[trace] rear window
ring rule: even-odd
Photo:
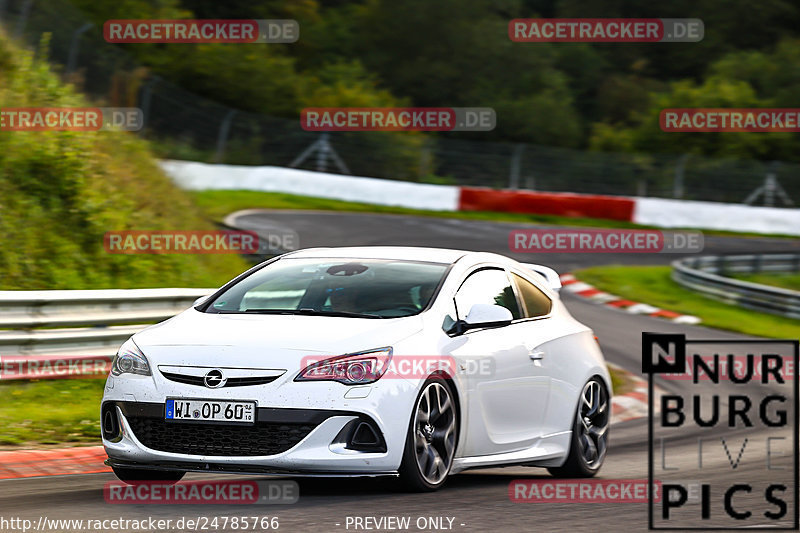
[[[523,307],[523,311],[526,317],[531,318],[542,316],[549,314],[552,306],[552,302],[546,294],[533,284],[520,276],[512,273],[512,276],[517,287]]]

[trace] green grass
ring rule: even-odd
[[[391,206],[385,206],[363,203],[289,194],[239,190],[211,190],[190,192],[195,202],[207,217],[215,221],[222,221],[226,215],[239,210],[256,208],[286,210],[311,210],[360,212],[409,215],[474,220],[580,227],[624,228],[637,229],[659,229],[654,226],[640,225],[629,222],[602,219],[569,217],[552,215],[478,211],[453,212],[447,211],[434,211]],[[760,234],[711,230],[703,230],[704,235],[713,235],[763,238],[766,235]],[[791,236],[773,235],[777,238],[797,239]],[[670,230],[678,230],[682,228],[674,228]]]
[[[737,274],[730,276],[738,279],[750,282],[778,287],[793,290],[800,291],[800,274],[768,273],[770,274],[761,273],[759,274]]]
[[[60,444],[100,443],[100,407],[105,379],[64,379],[57,380],[22,381],[6,382],[0,384],[0,396],[4,399],[0,406],[0,445],[23,445],[30,446]]]
[[[283,209],[361,212],[412,215],[465,219],[533,223],[559,225],[626,228],[644,228],[629,222],[587,218],[575,218],[549,215],[488,212],[465,212],[433,211],[346,201],[289,194],[239,190],[210,190],[192,192],[195,202],[207,216],[216,221],[222,221],[226,215],[239,210],[255,208],[274,209]]]
[[[583,269],[575,272],[577,278],[603,290],[624,298],[642,302],[665,309],[699,317],[705,326],[763,337],[796,339],[800,338],[800,321],[760,312],[752,311],[723,303],[697,294],[677,284],[670,278],[671,268],[667,266],[621,266],[615,265]]]
[[[159,168],[148,143],[135,134],[116,131],[1,131],[0,139],[0,289],[65,289],[218,286],[248,267],[246,261],[234,254],[146,254],[128,255],[107,253],[102,243],[106,232],[126,230],[166,231],[181,230],[215,230],[215,226],[205,217],[186,192],[178,188]],[[44,58],[19,47],[8,39],[0,29],[0,107],[82,107],[93,105],[73,87],[63,83]]]
[[[619,395],[624,394],[634,389],[634,382],[630,373],[615,367],[608,366],[608,369],[612,383],[613,395]]]

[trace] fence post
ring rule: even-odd
[[[148,123],[150,112],[152,93],[152,89],[158,81],[159,77],[153,77],[142,87],[140,100],[142,112],[143,126],[139,131],[140,135],[144,135],[145,129]]]
[[[512,153],[510,166],[509,185],[509,189],[519,189],[521,159],[525,146],[525,145],[521,143],[516,145]]]
[[[351,174],[350,170],[335,150],[329,143],[329,133],[321,133],[319,139],[315,141],[305,150],[289,164],[289,168],[295,168],[315,152],[317,156],[316,160],[317,166],[316,170],[322,172],[326,171],[329,156],[342,174]]]
[[[69,74],[73,72],[76,66],[80,43],[80,36],[94,26],[90,23],[86,23],[74,32],[72,37],[71,42],[66,69],[65,73]]]
[[[429,175],[433,174],[432,165],[432,151],[430,147],[430,142],[427,140],[423,140],[420,148],[420,152],[418,176],[418,181],[422,181]]]
[[[330,147],[328,139],[329,135],[328,133],[322,133],[320,137],[319,143],[319,147],[317,153],[316,166],[316,170],[320,172],[325,172],[327,169],[327,163],[328,155]]]
[[[224,155],[225,147],[229,133],[231,124],[234,116],[238,111],[232,108],[225,116],[221,123],[220,128],[218,133],[216,149],[214,160],[217,164],[221,162]]]
[[[684,183],[685,167],[690,154],[684,154],[679,158],[675,168],[675,172],[673,186],[673,198],[683,198],[684,192]]]
[[[774,207],[776,195],[784,202],[784,204],[791,206],[793,202],[777,180],[777,171],[780,166],[780,161],[772,161],[769,165],[765,180],[762,185],[753,191],[744,201],[745,204],[752,205],[763,193],[764,199],[764,205],[770,207]]]
[[[636,196],[639,197],[643,197],[647,196],[647,183],[646,178],[642,178],[638,180],[637,181],[637,189]]]
[[[525,183],[525,188],[528,190],[535,190],[536,188],[535,177],[532,175],[528,175],[530,176],[526,176]]]
[[[33,3],[34,0],[24,0],[21,10],[20,16],[16,30],[16,38],[21,40],[22,38]]]

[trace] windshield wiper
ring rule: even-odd
[[[307,308],[295,310],[267,309],[252,308],[239,311],[240,313],[263,314],[297,315],[314,316],[348,317],[357,318],[386,318],[382,316],[371,314],[341,311],[331,311],[319,310]]]

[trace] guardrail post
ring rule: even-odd
[[[762,256],[758,254],[757,254],[753,256],[753,264],[752,268],[754,273],[760,273],[762,268]]]
[[[749,272],[751,267],[755,272],[787,272],[793,269],[800,270],[800,254],[783,254],[760,254],[755,258],[754,254],[731,256],[710,256],[680,259],[673,262],[671,278],[681,285],[691,290],[730,304],[757,311],[770,313],[794,319],[800,319],[800,291],[734,279],[724,274],[725,270],[736,272],[740,270]]]
[[[724,275],[725,269],[725,257],[723,256],[717,256],[716,274],[720,275]]]

